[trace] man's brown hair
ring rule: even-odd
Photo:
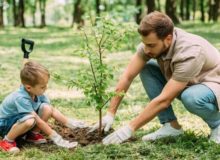
[[[141,20],[138,30],[139,34],[143,36],[147,36],[152,32],[156,33],[159,39],[163,39],[167,37],[168,35],[173,33],[174,25],[171,19],[166,15],[160,12],[156,11],[154,11],[147,15]]]
[[[45,77],[48,78],[50,77],[49,71],[43,66],[36,62],[30,61],[26,63],[25,62],[24,66],[20,72],[20,77],[22,84],[26,84],[34,87],[35,85],[39,84],[41,80],[45,78]]]

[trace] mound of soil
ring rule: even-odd
[[[78,128],[73,130],[66,127],[61,124],[57,123],[56,123],[51,126],[51,127],[65,139],[71,142],[76,141],[82,146],[86,146],[90,144],[94,144],[101,143],[102,139],[115,130],[112,129],[106,133],[103,132],[101,138],[99,135],[98,130],[96,130],[92,132],[88,132],[89,130],[89,128],[84,128],[82,129]],[[46,152],[52,151],[56,148],[53,147],[56,147],[51,140],[47,139],[48,142],[45,144],[37,144],[29,143],[24,140],[21,138],[20,137],[17,141],[17,144],[19,148],[32,147],[36,147],[42,149],[40,150],[48,151]],[[136,141],[137,140],[134,136],[127,141],[126,142]]]
[[[80,145],[85,146],[89,144],[93,144],[100,143],[104,137],[113,132],[115,130],[111,129],[109,132],[105,133],[103,132],[100,138],[98,131],[99,130],[96,130],[92,132],[88,132],[89,130],[89,128],[82,128],[73,129],[73,130],[64,126],[61,124],[55,124],[53,127],[63,138],[68,140],[71,141],[77,141]]]

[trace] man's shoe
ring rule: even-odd
[[[39,133],[29,132],[26,136],[25,140],[28,142],[31,142],[35,144],[40,144],[47,143],[47,140]]]
[[[20,150],[16,145],[16,142],[9,142],[5,140],[1,140],[0,143],[0,149],[3,151],[10,153],[15,154],[21,151]]]
[[[220,125],[214,129],[211,130],[210,139],[209,137],[210,141],[214,141],[215,143],[220,144]]]
[[[142,137],[142,140],[145,141],[152,141],[162,138],[171,136],[172,137],[177,136],[183,134],[183,130],[181,129],[176,129],[171,126],[170,123],[165,123],[161,128],[154,132],[146,135]]]

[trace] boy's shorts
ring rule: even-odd
[[[10,130],[12,126],[16,123],[21,123],[28,119],[33,118],[34,118],[34,115],[27,113],[22,113],[18,114],[18,115],[5,118],[0,118],[0,135],[3,139],[4,137]],[[42,103],[38,110],[36,112],[41,118],[43,108],[46,103]]]
[[[18,122],[19,123],[23,122],[28,119],[33,118],[34,118],[34,115],[29,114],[25,113],[21,114],[19,114],[15,116],[13,116],[6,118],[1,118],[0,121],[0,135],[3,139],[4,137],[10,130],[13,125]]]

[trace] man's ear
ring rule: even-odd
[[[170,34],[166,37],[167,43],[169,43],[169,46],[172,42],[173,36]]]
[[[170,33],[165,39],[164,41],[166,45],[166,46],[170,46],[172,43],[172,41],[173,37]]]
[[[25,89],[29,92],[31,90],[31,86],[29,85],[24,85]]]

